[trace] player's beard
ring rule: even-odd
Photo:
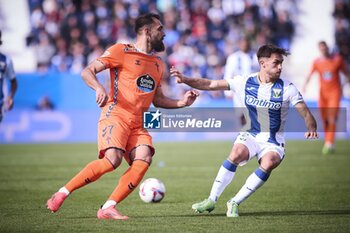
[[[275,72],[275,79],[276,79],[280,78],[281,72],[277,72],[276,74]]]
[[[162,40],[153,40],[152,42],[151,40],[151,45],[153,49],[157,52],[161,52],[165,50],[165,46]]]
[[[279,78],[280,78],[281,72],[268,72],[268,76],[271,77],[275,80]]]

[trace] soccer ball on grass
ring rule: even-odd
[[[154,178],[148,178],[140,185],[139,194],[141,200],[147,203],[155,202],[159,202],[164,198],[165,192],[166,191],[163,182],[158,179]]]

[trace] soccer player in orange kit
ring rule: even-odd
[[[142,115],[143,111],[149,108],[152,102],[156,107],[169,108],[180,108],[191,105],[198,95],[197,91],[192,90],[185,93],[182,100],[174,100],[164,96],[160,83],[163,75],[163,62],[154,54],[165,50],[163,40],[165,36],[160,18],[157,14],[149,13],[138,17],[135,22],[135,31],[137,35],[135,44],[116,44],[112,46],[100,57],[87,66],[82,72],[83,81],[89,86],[96,91],[96,103],[103,109],[98,124],[98,143],[99,159],[92,161],[47,201],[47,208],[53,212],[57,211],[69,195],[77,189],[95,181],[105,173],[113,171],[121,164],[123,158],[131,165],[121,177],[117,186],[103,206],[98,211],[96,216],[100,219],[119,219],[124,220],[129,218],[116,211],[115,207],[135,189],[142,179],[151,163],[154,152],[151,135],[143,128]],[[97,81],[96,74],[106,69],[110,69],[111,87],[110,94],[106,93],[105,88]]]
[[[304,93],[307,85],[311,78],[313,73],[316,72],[319,74],[320,85],[318,107],[319,105],[321,116],[323,121],[325,136],[325,143],[321,153],[325,154],[333,153],[335,149],[334,144],[335,135],[336,127],[336,123],[339,111],[341,95],[342,95],[341,82],[339,74],[341,71],[346,77],[348,82],[350,82],[350,77],[343,59],[340,55],[336,54],[331,54],[328,46],[325,41],[318,42],[318,46],[321,56],[314,61],[310,72],[305,81],[303,89]]]

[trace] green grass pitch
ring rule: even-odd
[[[207,197],[219,167],[227,156],[231,148],[231,142],[219,142],[155,143],[156,153],[153,163],[144,178],[155,177],[164,181],[167,190],[164,200],[156,204],[146,204],[139,199],[138,189],[118,206],[119,210],[131,218],[127,221],[98,220],[95,214],[115,187],[122,172],[126,170],[125,161],[119,169],[102,177],[96,182],[76,191],[67,199],[59,212],[52,214],[46,209],[45,204],[50,195],[63,185],[86,164],[96,158],[96,144],[0,145],[0,232],[270,232],[350,232],[350,150],[349,141],[337,141],[337,154],[326,156],[320,155],[322,141],[289,141],[287,145],[287,154],[285,160],[272,174],[268,182],[240,206],[240,217],[236,219],[226,218],[226,202],[242,185],[249,174],[257,168],[258,162],[254,159],[245,166],[238,168],[234,181],[227,188],[219,200],[216,208],[212,213],[196,214],[191,210],[191,205]]]

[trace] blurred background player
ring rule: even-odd
[[[333,153],[335,149],[334,143],[335,137],[336,127],[336,123],[339,111],[340,103],[342,92],[340,73],[341,71],[346,77],[348,82],[350,82],[350,77],[344,61],[341,55],[337,54],[331,54],[328,46],[325,41],[318,42],[318,47],[321,55],[319,58],[315,59],[312,65],[311,70],[304,83],[303,90],[305,92],[307,84],[308,84],[314,72],[317,72],[319,75],[320,84],[318,105],[320,109],[321,116],[323,121],[325,136],[325,142],[321,153],[326,154]]]
[[[0,52],[0,123],[1,123],[3,116],[4,112],[9,111],[13,108],[14,103],[13,99],[17,89],[17,82],[16,77],[11,58]],[[7,84],[8,80],[10,83],[10,89],[8,94],[6,94],[7,90]],[[2,33],[0,29],[0,45],[2,45]]]
[[[130,166],[126,172],[122,175],[117,186],[103,206],[98,211],[96,216],[100,219],[117,219],[124,220],[129,218],[116,211],[115,206],[123,200],[136,188],[150,166],[155,151],[152,142],[152,138],[143,126],[143,111],[147,110],[153,102],[155,107],[170,108],[179,108],[191,105],[198,95],[197,91],[187,91],[184,95],[182,100],[173,100],[164,96],[160,83],[164,72],[163,63],[156,53],[164,51],[165,47],[163,41],[165,35],[159,15],[150,13],[138,17],[135,22],[135,31],[137,35],[135,44],[125,44],[117,43],[105,51],[102,56],[96,59],[82,71],[82,77],[86,84],[96,92],[96,102],[102,110],[98,124],[98,143],[99,159],[92,161],[47,201],[47,208],[54,212],[58,210],[70,193],[98,179],[106,173],[114,170],[121,164],[123,156]],[[96,77],[96,74],[106,69],[110,69],[111,88],[109,95]],[[152,116],[158,118],[159,114]]]
[[[247,178],[246,182],[236,195],[227,202],[227,217],[238,217],[238,206],[266,182],[269,177],[271,172],[281,163],[285,155],[285,150],[284,127],[287,117],[289,105],[293,105],[304,120],[307,128],[305,135],[306,139],[318,138],[316,121],[306,105],[302,97],[296,87],[290,82],[280,79],[280,75],[282,71],[283,56],[290,54],[284,49],[268,44],[260,47],[257,53],[260,68],[259,72],[244,76],[237,76],[236,78],[227,80],[213,80],[197,78],[190,78],[186,77],[173,68],[170,73],[176,77],[177,83],[184,83],[192,87],[202,90],[230,90],[235,91],[241,103],[245,105],[248,111],[244,111],[247,123],[242,131],[237,138],[228,157],[224,162],[220,168],[213,184],[209,197],[203,201],[192,205],[192,209],[199,213],[206,211],[211,212],[215,207],[217,200],[225,189],[233,179],[238,165],[242,166],[255,157],[257,158],[260,166]]]
[[[239,50],[229,55],[226,61],[224,77],[225,80],[233,79],[235,76],[240,75],[245,76],[250,74],[259,70],[259,65],[254,52],[251,48],[250,41],[245,37],[240,39],[239,44]],[[225,91],[225,97],[233,98],[233,102],[235,109],[235,114],[240,121],[242,127],[246,122],[243,112],[241,108],[243,107],[237,97],[234,92],[230,91]]]

